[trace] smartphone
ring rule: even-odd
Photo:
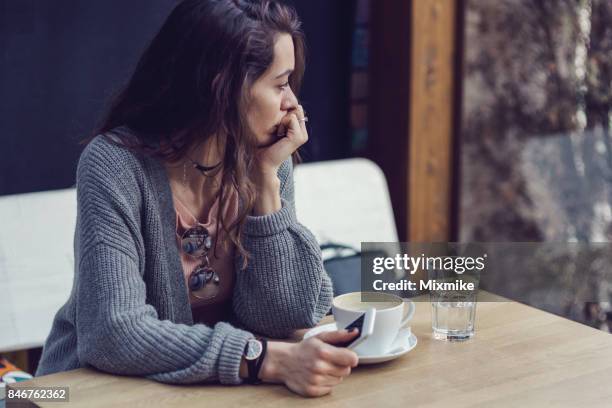
[[[354,328],[359,328],[359,336],[351,341],[341,343],[333,344],[337,347],[344,347],[352,349],[356,347],[369,337],[373,333],[374,323],[376,315],[376,308],[370,308],[358,318],[343,329],[350,330]]]

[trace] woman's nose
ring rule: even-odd
[[[285,95],[282,102],[281,108],[282,110],[289,111],[297,108],[298,104],[298,102],[297,98],[293,92],[291,88],[287,88],[286,92],[285,90]]]

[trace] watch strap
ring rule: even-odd
[[[248,378],[245,380],[250,384],[257,384],[261,383],[261,379],[259,377],[259,373],[265,357],[267,350],[267,340],[264,338],[256,338],[262,343],[262,349],[261,353],[257,359],[251,360],[247,360]]]

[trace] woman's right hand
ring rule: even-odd
[[[276,382],[283,383],[291,390],[303,396],[312,397],[326,395],[347,376],[351,373],[351,368],[358,364],[358,358],[355,352],[346,348],[333,346],[333,344],[352,340],[357,337],[358,331],[349,332],[344,330],[322,333],[297,343],[268,342],[268,349],[261,368],[260,379],[267,382]]]

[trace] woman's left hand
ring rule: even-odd
[[[279,128],[279,133],[282,133],[285,128],[286,134],[271,145],[261,148],[258,154],[258,159],[259,169],[262,174],[270,174],[275,175],[281,164],[295,151],[308,140],[308,134],[305,123],[306,119],[302,105],[297,105],[296,109],[289,111],[281,121]]]

